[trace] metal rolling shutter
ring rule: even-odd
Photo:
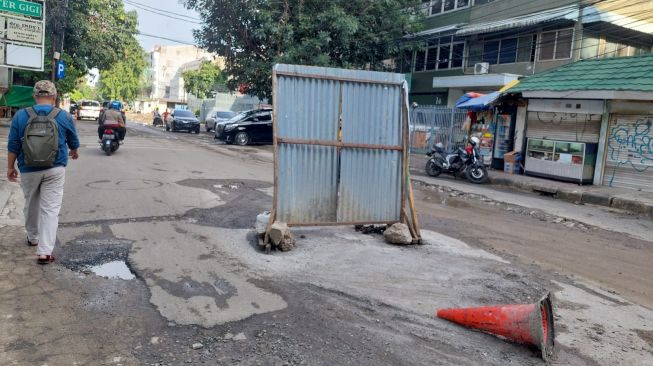
[[[653,193],[653,115],[611,115],[607,136],[606,157],[603,178],[603,185],[614,187],[634,189]]]
[[[527,117],[526,137],[531,138],[540,138],[552,140],[573,141],[591,143],[598,143],[600,134],[601,114],[569,113],[537,112],[529,111]]]

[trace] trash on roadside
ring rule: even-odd
[[[255,228],[258,235],[264,235],[266,232],[267,226],[270,219],[270,211],[266,211],[262,213],[257,215],[256,219]]]
[[[374,224],[370,225],[355,225],[355,230],[364,234],[383,234],[387,227],[387,225],[383,224]]]
[[[412,244],[413,238],[409,229],[407,225],[402,223],[395,223],[386,229],[383,234],[385,239],[388,243],[402,245],[407,245]]]
[[[555,336],[552,304],[550,294],[547,294],[536,303],[528,304],[512,304],[480,307],[440,309],[436,313],[438,317],[468,327],[505,338],[514,342],[536,346],[541,352],[541,357],[546,361],[552,356]]]

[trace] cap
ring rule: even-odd
[[[41,80],[36,83],[33,89],[33,95],[36,96],[55,96],[57,95],[57,91],[55,85],[51,81],[47,80]]]

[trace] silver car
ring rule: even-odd
[[[214,111],[210,116],[206,118],[205,122],[205,126],[206,132],[214,131],[217,123],[226,121],[234,117],[237,113],[230,111]]]

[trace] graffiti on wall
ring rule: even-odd
[[[609,184],[611,186],[614,179],[615,173],[618,167],[622,166],[630,166],[635,172],[644,172],[653,166],[653,116],[648,118],[640,119],[633,124],[629,123],[625,124],[616,123],[610,130],[608,142],[608,153],[610,160],[616,163]]]

